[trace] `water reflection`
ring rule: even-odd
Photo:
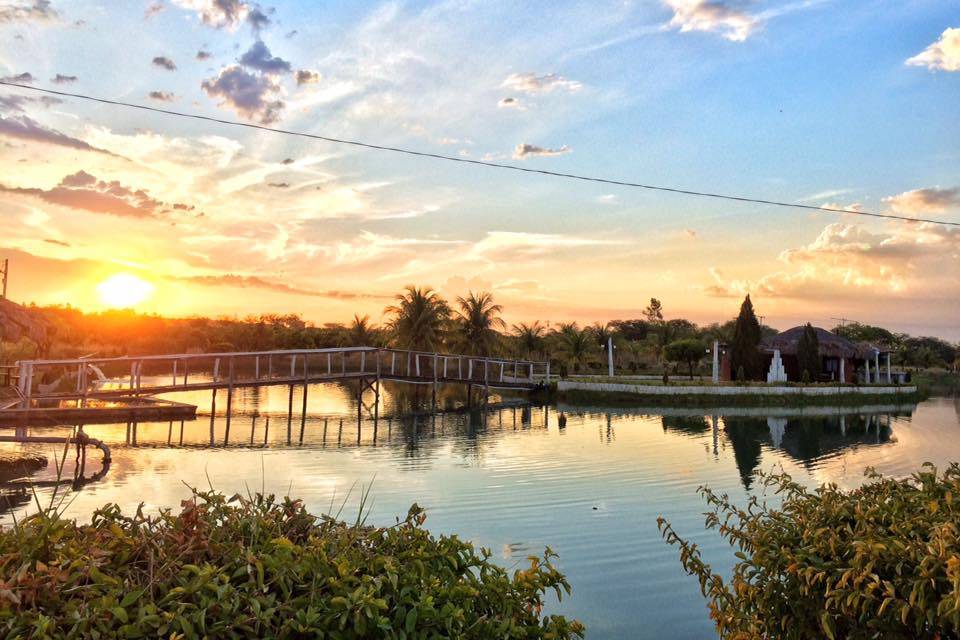
[[[115,460],[106,475],[74,492],[68,514],[84,521],[96,507],[111,501],[130,511],[143,501],[146,511],[177,507],[192,486],[212,485],[227,494],[255,489],[301,497],[317,513],[340,501],[354,483],[375,481],[370,522],[390,525],[416,501],[427,509],[430,530],[455,533],[493,550],[507,567],[550,544],[574,587],[574,597],[554,609],[582,618],[589,627],[588,638],[705,637],[713,634],[697,584],[682,573],[674,551],[663,544],[656,529],[656,516],[666,514],[681,533],[699,544],[706,560],[721,569],[731,562],[730,549],[704,530],[698,486],[706,483],[741,503],[757,488],[756,472],[781,467],[809,485],[832,481],[846,487],[859,485],[867,465],[889,475],[907,475],[928,459],[940,465],[960,458],[960,402],[936,398],[915,407],[813,408],[800,410],[582,407],[570,405],[531,406],[523,397],[495,397],[488,408],[468,400],[462,389],[443,388],[435,400],[427,388],[386,385],[380,397],[351,385],[313,385],[304,400],[301,388],[274,387],[236,390],[228,419],[223,391],[214,405],[210,392],[172,395],[170,399],[199,405],[198,420],[86,426],[84,431],[108,444]],[[53,460],[56,447],[3,443],[0,456]],[[55,477],[54,464],[37,464],[19,473],[0,476],[0,486],[27,475],[39,484]],[[68,435],[73,425],[25,428],[24,435]],[[20,493],[9,504],[18,518],[32,509]],[[643,611],[643,625],[637,625],[636,612]],[[65,471],[73,478],[72,458]],[[37,491],[49,497],[52,486]]]

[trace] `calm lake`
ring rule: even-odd
[[[427,508],[427,526],[434,532],[456,533],[492,550],[498,561],[509,567],[551,545],[575,591],[555,609],[578,618],[588,626],[587,638],[707,638],[715,635],[696,581],[681,571],[676,549],[663,544],[656,527],[657,516],[666,515],[680,534],[698,541],[707,559],[720,568],[732,565],[732,554],[715,533],[705,532],[698,486],[706,483],[742,502],[759,487],[752,474],[780,468],[811,485],[829,481],[850,488],[862,482],[865,466],[896,477],[908,474],[926,460],[941,466],[960,459],[960,399],[934,398],[914,406],[873,406],[860,409],[637,409],[523,405],[523,398],[508,397],[488,411],[407,414],[412,406],[430,408],[407,387],[386,386],[375,424],[369,406],[358,411],[355,386],[315,385],[309,388],[307,419],[300,421],[301,391],[295,390],[292,423],[287,423],[288,393],[284,386],[237,390],[228,431],[225,392],[219,392],[216,416],[210,416],[210,392],[170,395],[171,399],[198,404],[200,413],[194,422],[88,425],[85,432],[108,443],[114,459],[106,474],[72,493],[68,514],[86,521],[94,508],[112,501],[131,511],[142,501],[148,510],[175,507],[190,493],[184,483],[228,492],[264,491],[301,497],[315,514],[342,507],[345,518],[355,516],[361,484],[373,483],[369,523],[392,524],[414,501]],[[42,453],[51,463],[30,475],[32,481],[54,480],[57,445],[1,444],[0,456],[7,459]],[[31,508],[8,495],[4,524]],[[71,427],[42,426],[25,430],[31,435],[68,434]],[[100,451],[89,449],[86,476],[100,471]],[[440,405],[456,403],[455,390],[444,390]],[[66,475],[73,475],[72,451]]]

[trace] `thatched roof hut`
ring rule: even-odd
[[[813,327],[818,339],[820,356],[830,358],[863,359],[873,359],[876,354],[888,353],[889,349],[865,342],[855,342],[819,327]],[[777,348],[782,355],[796,355],[799,341],[806,327],[801,325],[787,330],[772,337],[763,339],[759,347],[762,352],[771,353]]]
[[[813,327],[817,336],[821,356],[830,357],[856,358],[860,356],[860,349],[857,344],[845,338],[819,327]],[[805,331],[805,326],[797,326],[761,341],[760,350],[771,354],[777,348],[782,355],[796,355],[799,341]]]

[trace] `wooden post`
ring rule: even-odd
[[[436,410],[437,399],[438,385],[438,368],[437,364],[438,356],[435,352],[433,355],[433,384],[432,403],[434,411]]]
[[[219,378],[220,358],[216,358],[214,362],[213,377],[213,382],[217,382]]]
[[[267,375],[268,379],[272,379],[273,375],[273,367],[272,354],[271,354],[269,355],[268,356],[268,370]]]
[[[307,412],[308,386],[308,376],[307,359],[305,355],[304,360],[304,372],[303,393],[300,432],[300,443],[302,444]]]
[[[173,364],[172,386],[176,386],[178,378],[178,360],[174,358]]]
[[[212,392],[211,407],[210,430],[210,440],[211,446],[214,442],[215,426],[216,402],[216,395],[217,389],[213,387]]]
[[[289,384],[288,411],[287,434],[287,441],[289,445],[291,439],[292,421],[293,394],[294,390],[294,384]]]
[[[232,401],[234,386],[234,375],[235,369],[234,362],[234,358],[230,356],[228,364],[228,385],[225,433],[224,445],[228,444],[231,421]]]
[[[487,406],[489,399],[489,387],[488,364],[488,360],[484,359],[484,405]]]
[[[361,355],[360,371],[365,373],[366,357],[366,353],[365,351],[361,351],[360,355]]]
[[[374,408],[374,441],[376,437],[376,432],[379,415],[380,384],[381,374],[381,352],[378,348],[376,352],[376,374]]]
[[[420,362],[419,358],[420,354],[418,353],[414,355],[415,359],[415,369],[416,369],[415,373],[416,377],[420,378]]]
[[[395,375],[396,356],[396,352],[391,352],[391,375]]]
[[[137,362],[133,361],[131,363],[130,377],[129,386],[132,392],[135,387],[136,363]]]
[[[327,372],[328,376],[332,376],[332,355],[329,351],[327,354]]]
[[[295,375],[296,369],[296,356],[295,354],[291,356],[290,371],[290,376],[292,379]]]
[[[255,367],[254,378],[257,382],[260,378],[259,369],[260,371],[260,356],[258,355],[256,356],[255,357]]]
[[[85,362],[81,370],[81,390],[83,395],[84,401],[83,406],[85,406],[85,401],[87,397],[88,393],[88,368]]]
[[[462,357],[458,356],[458,379],[463,379],[462,368]]]
[[[26,398],[26,387],[28,364],[24,361],[19,362],[18,383],[19,394],[22,398]]]
[[[189,360],[184,360],[184,381],[183,383],[185,387],[188,383],[188,366]]]

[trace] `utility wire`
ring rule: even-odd
[[[467,164],[604,184],[702,197],[775,206],[914,222],[922,222],[960,227],[960,222],[938,220],[867,211],[802,204],[653,185],[524,167],[515,165],[460,157],[337,138],[196,114],[103,98],[84,94],[60,91],[0,80],[0,84],[36,92],[85,100],[109,105],[118,106],[232,126],[240,127],[358,147]]]

